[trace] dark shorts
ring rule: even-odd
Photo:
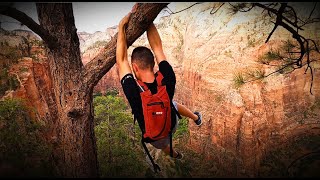
[[[169,145],[170,143],[170,139],[168,135],[166,138],[161,139],[157,141],[152,142],[149,144],[152,144],[155,148],[159,149],[163,149]],[[174,134],[178,126],[178,117],[174,118],[176,119],[176,123],[174,129],[173,127],[173,132],[172,136]],[[176,109],[178,110],[177,105],[175,101],[173,101],[173,103]]]

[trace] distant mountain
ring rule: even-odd
[[[92,34],[91,33],[83,32],[78,32],[78,35],[80,43],[80,50],[82,53],[88,49],[88,48],[93,47],[95,43],[100,42],[106,42],[110,41],[113,36],[117,31],[117,26],[113,26],[106,29],[104,32],[98,31]]]
[[[31,31],[26,30],[22,30],[18,29],[12,31],[8,31],[4,29],[0,28],[0,36],[1,34],[0,43],[8,43],[9,46],[17,46],[20,44],[24,44],[25,39],[23,37],[27,38],[29,40],[41,40],[38,35],[37,35]]]

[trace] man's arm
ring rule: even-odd
[[[153,23],[148,27],[147,31],[147,35],[149,43],[155,55],[157,63],[159,64],[161,61],[166,60],[165,54],[164,54],[162,46],[162,42],[158,32],[154,24]]]
[[[174,72],[172,67],[168,62],[162,48],[162,42],[158,32],[154,24],[153,23],[148,27],[147,31],[147,35],[149,43],[155,55],[157,63],[158,63],[159,67],[159,71],[163,74],[168,94],[169,94],[170,99],[173,99],[176,81],[175,73]]]
[[[131,73],[132,73],[131,69],[129,65],[127,54],[127,46],[125,30],[125,25],[128,23],[131,13],[128,13],[120,22],[118,28],[117,46],[116,49],[116,61],[119,71],[119,75],[120,81],[126,74]]]

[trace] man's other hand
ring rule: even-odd
[[[131,13],[130,11],[125,17],[123,17],[119,24],[119,27],[122,27],[128,23]]]

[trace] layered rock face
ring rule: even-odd
[[[294,41],[289,33],[284,28],[278,28],[267,44],[264,43],[273,27],[269,17],[263,14],[261,9],[256,8],[249,12],[243,13],[230,14],[226,4],[219,9],[215,14],[210,14],[212,7],[218,8],[221,3],[203,3],[178,14],[163,18],[159,25],[160,31],[168,58],[173,65],[177,76],[177,85],[175,97],[177,101],[192,109],[202,111],[204,118],[203,126],[199,128],[189,123],[191,137],[188,144],[196,151],[207,154],[207,158],[218,158],[220,162],[219,166],[224,168],[227,174],[237,176],[258,176],[260,163],[270,149],[280,144],[285,143],[293,136],[307,133],[313,128],[320,126],[319,107],[309,110],[314,104],[319,102],[320,94],[320,70],[319,62],[314,62],[312,65],[314,76],[312,95],[309,91],[311,80],[310,70],[305,74],[305,67],[288,74],[277,73],[264,79],[247,83],[238,88],[234,87],[234,76],[239,72],[247,72],[258,68],[266,75],[277,70],[274,66],[264,65],[258,62],[259,57],[271,50],[277,49],[287,40]],[[302,34],[319,42],[319,33],[320,27],[316,24],[306,26]],[[292,4],[299,9],[298,15],[308,15],[310,10],[306,4]],[[232,158],[222,159],[220,155],[214,154],[218,149],[228,151]],[[190,3],[177,5],[177,10],[187,7]],[[319,60],[319,54],[313,54],[315,58]],[[235,168],[230,168],[230,164],[234,164]]]
[[[31,116],[36,120],[45,122],[46,118],[45,119],[48,106],[41,93],[41,91],[51,91],[52,86],[51,81],[49,68],[46,62],[46,56],[45,51],[42,45],[41,45],[39,37],[28,31],[18,30],[10,32],[2,30],[1,33],[1,43],[6,45],[2,46],[4,50],[1,55],[1,68],[6,67],[8,75],[16,78],[19,84],[16,90],[10,90],[6,91],[2,98],[6,98],[11,97],[17,98],[24,99],[27,105],[32,109],[37,111],[29,111],[32,112]],[[15,53],[15,56],[8,56],[8,53]]]
[[[80,43],[80,49],[81,53],[82,61],[85,65],[87,63],[94,58],[108,41],[110,41],[111,37],[113,37],[117,31],[117,27],[109,27],[111,28],[107,28],[105,32],[97,32],[93,34],[91,34],[84,32],[79,32],[78,35]],[[109,72],[103,77],[95,87],[93,91],[98,92],[104,93],[109,89],[116,89],[121,90],[121,86],[119,81],[117,69],[115,64],[115,66],[111,68]],[[122,93],[121,91],[119,92]]]

